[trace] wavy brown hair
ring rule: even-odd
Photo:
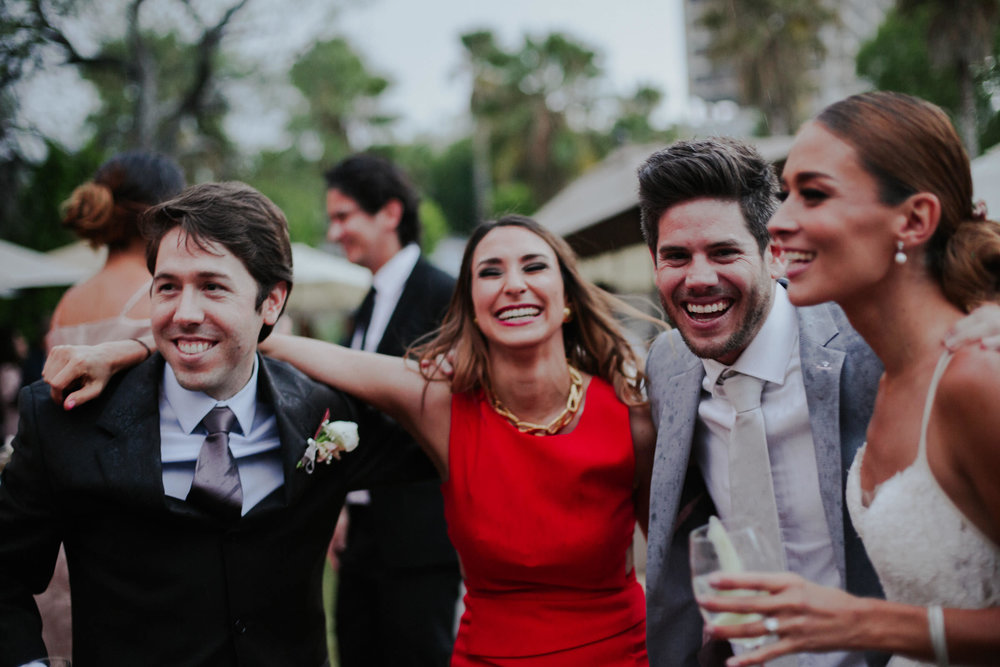
[[[413,348],[407,356],[419,358],[425,379],[436,379],[434,361],[441,355],[452,353],[454,373],[451,379],[452,392],[459,393],[491,388],[488,343],[475,323],[472,299],[472,259],[477,246],[488,233],[500,227],[521,227],[542,238],[552,249],[557,259],[566,295],[566,304],[572,311],[572,318],[562,326],[565,349],[569,362],[580,370],[609,382],[622,402],[628,405],[639,405],[645,403],[643,363],[627,339],[624,328],[615,316],[616,312],[665,328],[665,324],[615,297],[584,279],[578,271],[575,254],[566,241],[525,216],[508,215],[496,220],[481,223],[473,232],[466,246],[452,299],[442,324],[429,341]]]
[[[831,105],[817,116],[817,121],[854,148],[863,167],[878,182],[880,201],[894,206],[919,191],[933,194],[940,200],[941,210],[938,226],[925,248],[926,265],[950,302],[967,311],[986,301],[996,301],[1000,295],[1000,226],[975,210],[969,157],[947,115],[937,106],[919,98],[899,93],[879,91],[852,96]]]

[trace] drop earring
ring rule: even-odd
[[[902,240],[897,240],[896,244],[897,250],[894,256],[894,260],[897,265],[902,265],[906,263],[907,259],[907,255],[903,251],[903,245],[904,245]]]

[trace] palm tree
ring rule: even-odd
[[[498,45],[491,31],[467,33],[461,37],[473,79],[471,110],[477,125],[475,137],[479,182],[479,194],[482,198],[487,192],[486,180],[498,186],[493,196],[498,197],[500,188],[519,184],[530,191],[529,209],[547,200],[567,183],[590,158],[585,135],[572,131],[570,119],[573,114],[585,116],[596,99],[595,82],[601,73],[596,52],[561,33],[552,33],[541,39],[527,37],[518,51],[508,52]]]
[[[769,134],[787,134],[792,132],[804,118],[807,112],[805,102],[811,90],[809,82],[811,64],[823,59],[826,51],[819,34],[822,29],[837,22],[839,17],[835,10],[813,0],[710,0],[700,22],[714,35],[707,54],[718,64],[733,64],[738,78],[742,103],[758,108],[764,117],[765,132]]]
[[[1000,0],[897,0],[897,7],[901,13],[911,13],[926,8],[931,14],[927,36],[927,43],[932,62],[940,69],[952,72],[958,84],[960,97],[956,120],[957,128],[970,155],[975,156],[979,154],[976,112],[976,76],[979,69],[985,67],[992,52],[994,38],[1000,22]]]

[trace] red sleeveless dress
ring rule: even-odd
[[[467,591],[451,666],[455,667],[491,665],[527,667],[648,666],[645,645],[645,600],[632,568],[626,571],[635,522],[632,494],[635,464],[627,407],[617,399],[610,384],[593,377],[587,389],[583,413],[572,433],[541,437],[523,434],[492,410],[482,392],[453,395],[449,449],[449,479],[442,486],[449,535],[461,558]]]

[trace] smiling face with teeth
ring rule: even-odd
[[[782,173],[783,202],[768,224],[772,236],[782,248],[788,265],[788,295],[793,304],[803,306],[833,300],[848,308],[856,300],[871,301],[873,290],[901,271],[892,261],[896,241],[902,237],[907,223],[908,200],[895,205],[882,202],[878,181],[863,167],[856,149],[816,120],[803,126],[793,144]]]
[[[553,250],[543,239],[527,229],[516,226],[500,226],[491,231],[477,244],[471,263],[472,272],[471,293],[474,312],[480,330],[491,346],[498,345],[521,347],[532,345],[549,344],[559,347],[558,354],[564,357],[562,336],[563,310],[566,304],[563,284],[558,261]]]
[[[774,281],[783,271],[782,263],[773,257],[769,248],[761,252],[745,221],[738,201],[699,198],[671,206],[660,216],[656,249],[653,254],[656,284],[667,316],[696,355],[729,364],[734,362],[759,331],[769,311],[773,299]]]
[[[286,283],[280,283],[269,292],[260,307],[256,307],[258,284],[242,262],[224,247],[206,240],[195,242],[178,227],[166,233],[159,243],[152,290],[152,328],[157,347],[171,366],[181,386],[189,390],[203,392],[219,400],[229,398],[239,391],[250,378],[260,330],[264,324],[273,325],[279,317],[287,292]]]

